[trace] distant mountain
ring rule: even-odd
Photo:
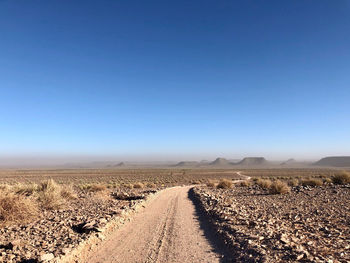
[[[281,163],[280,165],[288,165],[296,163],[296,160],[292,158],[290,159],[289,159],[286,161]]]
[[[113,166],[116,167],[121,167],[126,166],[124,162],[121,162],[115,165]]]
[[[232,164],[226,159],[224,158],[217,158],[217,159],[210,163],[208,164],[215,166],[219,166],[228,165]]]
[[[182,161],[178,163],[174,166],[179,167],[190,167],[197,166],[199,163],[195,161]]]
[[[314,163],[314,165],[322,166],[341,167],[350,167],[350,156],[334,156],[330,157],[326,157],[321,159],[317,162]]]
[[[228,159],[228,161],[232,164],[238,163],[238,162],[242,160],[239,159]]]
[[[247,157],[237,163],[237,165],[248,166],[256,166],[267,165],[270,163],[263,157]]]

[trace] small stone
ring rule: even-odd
[[[106,239],[105,238],[105,236],[101,233],[97,233],[97,237],[102,240]]]
[[[69,254],[70,250],[69,248],[63,248],[62,251],[63,254],[65,255]]]
[[[46,253],[46,254],[41,255],[40,260],[46,262],[44,261],[49,261],[54,259],[54,254],[50,253]]]

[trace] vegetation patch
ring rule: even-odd
[[[333,178],[333,182],[336,184],[349,184],[350,182],[350,173],[345,171],[343,171],[339,174],[336,174]]]
[[[303,179],[301,182],[302,185],[305,186],[310,186],[314,187],[317,186],[321,186],[323,185],[323,181],[320,179],[313,178],[309,178],[307,179]]]
[[[30,198],[26,196],[21,194],[17,194],[10,192],[0,191],[0,225],[6,225],[12,223],[27,223],[38,216],[38,207],[36,202]]]
[[[228,189],[232,188],[233,184],[232,181],[225,179],[224,179],[220,181],[216,187],[219,189]]]
[[[277,180],[273,182],[270,187],[269,190],[271,194],[285,194],[290,192],[291,190],[287,183],[284,182],[279,180]]]
[[[269,189],[271,186],[272,185],[272,181],[267,179],[262,179],[258,178],[256,182],[258,186],[259,185],[261,188],[265,189]]]

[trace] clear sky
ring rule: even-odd
[[[328,155],[350,155],[350,0],[231,1],[157,1],[23,0],[0,0],[0,157],[19,156],[121,156],[126,158],[157,159],[192,157],[192,159],[218,156],[233,158],[255,155],[278,159],[292,158],[316,158]]]

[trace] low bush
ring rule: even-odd
[[[133,188],[138,189],[145,187],[144,186],[142,183],[138,182],[134,184],[133,187]]]
[[[272,184],[271,180],[265,179],[260,179],[260,178],[256,181],[257,185],[258,185],[262,188],[264,189],[268,189],[270,188]]]
[[[240,186],[244,187],[248,187],[252,185],[252,181],[250,180],[243,180],[240,184]]]
[[[49,179],[39,184],[37,192],[39,202],[40,202],[43,208],[48,209],[58,209],[62,207],[65,203],[65,199],[63,198],[61,194],[62,190],[61,186],[51,179]]]
[[[288,184],[279,180],[277,180],[273,182],[270,187],[269,190],[271,194],[284,194],[290,192],[290,187],[287,185]]]
[[[288,185],[292,187],[298,186],[300,182],[299,181],[298,179],[293,179],[288,181]]]
[[[61,188],[61,196],[65,199],[70,200],[77,199],[77,195],[74,190],[73,185],[74,184],[68,184],[70,185],[65,185],[65,186]]]
[[[206,183],[207,187],[214,188],[216,186],[215,182],[214,182],[210,180]]]
[[[129,189],[132,189],[133,188],[133,184],[124,184],[123,186]]]
[[[217,186],[218,189],[227,189],[232,188],[233,183],[232,182],[232,181],[225,179],[224,179],[220,181]]]
[[[350,183],[350,173],[345,171],[343,171],[340,173],[335,175],[332,179],[335,184],[346,184]]]
[[[150,182],[145,185],[149,188],[156,188],[156,184]]]
[[[97,183],[93,183],[95,184],[89,184],[86,189],[91,192],[95,192],[104,191],[107,189],[107,186],[103,184]]]
[[[321,186],[323,185],[323,181],[320,179],[311,178],[307,179],[303,179],[301,182],[302,185],[305,186],[313,186],[313,187],[317,186]]]
[[[325,184],[329,184],[333,182],[333,180],[331,178],[327,177],[323,179],[323,181]]]
[[[31,184],[19,184],[21,183],[17,184],[13,187],[14,192],[18,194],[22,194],[28,196],[34,195],[38,190],[38,185],[33,183]]]
[[[24,195],[11,192],[0,191],[0,224],[5,225],[12,223],[25,223],[29,222],[33,219],[38,216],[38,207],[36,202],[30,198]]]

